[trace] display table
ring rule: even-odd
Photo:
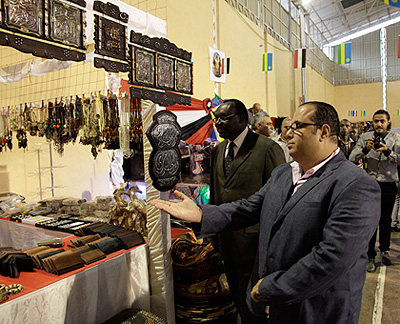
[[[128,250],[123,250],[108,254],[107,258],[60,276],[54,275],[41,270],[33,272],[21,272],[18,278],[0,277],[0,283],[7,285],[18,283],[23,285],[24,289],[21,293],[9,297],[7,301],[0,304],[0,324],[19,324],[26,323],[39,324],[48,323],[55,324],[69,323],[80,324],[101,323],[123,310],[129,308],[139,308],[150,311],[150,301],[148,263],[148,245],[144,244]],[[29,226],[34,233],[37,228],[32,226],[0,220],[0,234],[6,231],[4,227],[11,227],[13,233],[18,233],[18,227],[29,231]],[[63,239],[67,242],[72,236]],[[9,236],[15,240],[15,235]],[[52,235],[51,231],[45,235]]]

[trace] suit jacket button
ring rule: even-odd
[[[229,192],[229,188],[224,188],[225,192]]]

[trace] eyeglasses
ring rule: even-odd
[[[291,126],[287,126],[285,127],[287,131],[293,130],[292,131],[294,132],[299,129],[304,128],[308,126],[316,126],[321,127],[322,125],[314,123],[305,123],[296,121],[294,122],[293,122]]]
[[[234,113],[229,115],[217,117],[216,118],[212,118],[212,121],[215,123],[221,122],[225,122],[227,121],[234,116],[238,114],[239,113]]]

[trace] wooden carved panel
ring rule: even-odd
[[[54,0],[50,0],[50,37],[53,41],[60,42],[64,44],[80,48],[83,48],[84,43],[83,38],[83,33],[82,10],[64,3]]]
[[[107,60],[95,57],[94,62],[94,67],[99,68],[104,68],[106,71],[115,73],[122,72],[127,72],[131,70],[130,65],[119,62]]]
[[[140,48],[131,48],[131,56],[133,57],[132,62],[132,66],[130,78],[130,83],[132,84],[146,86],[151,87],[155,87],[155,53],[150,51],[145,50]]]
[[[192,53],[186,51],[186,50],[179,48],[168,40],[164,38],[160,38],[154,37],[152,38],[146,35],[142,35],[141,33],[136,33],[133,31],[131,31],[131,36],[130,40],[131,42],[144,47],[179,58],[189,62],[191,61]]]
[[[65,0],[67,1],[78,5],[85,8],[86,6],[86,1],[82,0]]]
[[[45,43],[29,38],[6,33],[0,31],[0,45],[9,46],[14,48],[22,52],[27,53],[31,53],[35,56],[52,59],[54,58],[59,60],[66,61],[82,61],[86,59],[86,55],[85,53],[60,47]]]
[[[130,89],[131,93],[131,97],[134,97],[139,99],[150,100],[164,107],[176,104],[185,105],[191,106],[191,97],[173,93],[158,91],[142,88],[131,87]]]
[[[158,54],[156,56],[156,88],[171,90],[175,89],[174,88],[175,81],[174,64],[174,59]]]
[[[149,162],[149,172],[153,182],[153,186],[160,191],[166,191],[172,189],[176,184],[178,182],[181,168],[181,155],[178,146],[182,133],[182,131],[177,121],[176,115],[169,111],[160,111],[153,116],[153,122],[146,133],[153,148]]]
[[[176,79],[175,90],[179,92],[187,93],[192,94],[193,92],[193,77],[192,64],[177,60],[174,62],[176,63],[175,68],[175,75]]]
[[[126,27],[123,25],[97,15],[93,15],[95,16],[95,53],[107,56],[126,61]]]
[[[93,8],[95,10],[109,16],[113,18],[121,21],[128,24],[129,16],[127,13],[123,12],[120,11],[119,7],[113,4],[108,2],[104,3],[100,1],[94,1]]]
[[[4,23],[8,28],[13,30],[17,30],[26,34],[31,34],[41,37],[43,36],[43,0],[3,0],[5,17]]]

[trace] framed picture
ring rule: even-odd
[[[193,75],[192,64],[183,61],[177,60],[176,59],[175,70],[175,79],[176,77],[175,86],[175,91],[191,94],[193,93]]]
[[[4,25],[9,29],[18,31],[28,35],[35,35],[43,38],[43,29],[44,0],[32,0],[28,1],[20,0],[7,0],[9,1],[2,0],[2,8],[5,14]]]
[[[50,0],[49,30],[50,34],[50,39],[57,42],[63,43],[63,44],[79,48],[83,48],[84,44],[83,37],[83,17],[82,10],[64,3],[54,0]]]
[[[131,46],[132,65],[131,70],[130,77],[131,75],[130,82],[131,84],[151,87],[155,88],[155,53],[138,47]]]
[[[156,55],[156,88],[164,89],[169,90],[174,90],[175,79],[174,66],[174,59],[158,53]]]
[[[95,53],[126,61],[126,27],[123,25],[100,16],[94,14],[95,18]]]

